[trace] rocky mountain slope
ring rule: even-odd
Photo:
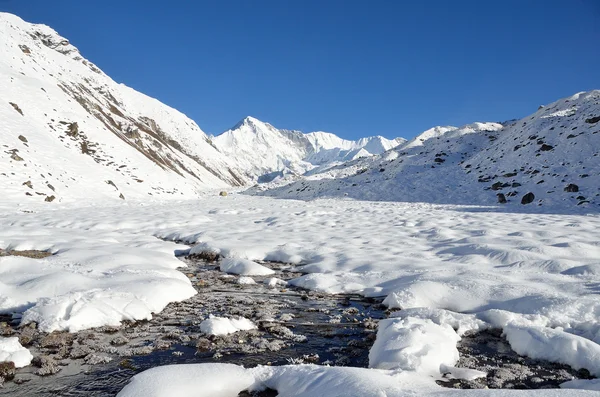
[[[191,120],[181,113],[122,84],[118,84],[82,56],[74,46],[47,26],[30,24],[11,14],[0,13],[0,104],[0,132],[2,148],[0,152],[0,184],[5,198],[33,201],[134,198],[139,199],[193,197],[202,189],[244,185],[248,180],[230,159],[212,146],[206,134]]]
[[[460,127],[437,127],[429,130],[414,139],[379,156],[351,162],[297,180],[290,184],[257,193],[287,198],[346,197],[361,199],[481,205],[521,206],[525,205],[559,209],[576,207],[594,211],[600,208],[600,90],[576,94],[540,108],[533,114],[520,120],[506,123],[476,123]]]
[[[246,117],[231,129],[215,137],[211,137],[211,141],[220,151],[236,161],[239,168],[244,170],[249,178],[253,177],[259,182],[268,182],[274,178],[288,174],[295,175],[301,175],[319,166],[328,166],[355,159],[380,154],[404,142],[404,138],[398,138],[391,140],[378,136],[363,138],[356,141],[345,140],[331,133],[323,132],[313,132],[306,134],[294,130],[278,129],[271,125],[252,117]]]
[[[251,117],[244,119],[233,128],[216,137],[209,137],[191,120],[178,111],[113,80],[81,55],[77,49],[48,26],[30,24],[11,14],[0,13],[0,106],[0,185],[6,202],[17,203],[192,198],[207,189],[239,187],[261,182],[249,192],[287,198],[346,197],[360,199],[462,204],[594,209],[600,209],[600,91],[583,92],[541,108],[526,118],[503,123],[475,123],[460,127],[434,127],[408,142],[402,139],[388,140],[379,136],[350,141],[326,132],[307,133],[280,129]]]

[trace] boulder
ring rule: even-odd
[[[531,192],[529,192],[522,197],[521,204],[525,205],[533,202],[535,198],[535,195]]]
[[[579,192],[579,188],[578,185],[574,184],[568,184],[564,189],[565,192]]]

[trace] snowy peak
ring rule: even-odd
[[[301,175],[315,167],[380,154],[406,141],[400,137],[392,140],[379,136],[364,138],[354,141],[343,139],[334,134],[320,131],[305,134],[299,131],[282,129],[278,129],[270,124],[248,116],[235,125],[232,129],[212,138],[214,145],[222,152],[235,159],[239,168],[245,170],[247,177],[262,181],[265,175],[278,176],[288,174]]]
[[[441,138],[443,137],[447,139],[454,138],[462,135],[487,131],[491,132],[499,130],[503,128],[503,124],[488,122],[476,122],[474,123],[468,124],[461,127],[447,126],[437,126],[429,129],[418,135],[418,136],[407,142],[404,148],[409,148],[423,145],[425,141],[435,138]]]

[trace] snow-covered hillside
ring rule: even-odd
[[[301,175],[318,166],[325,166],[356,159],[380,154],[405,142],[404,138],[398,138],[391,140],[378,136],[363,138],[356,141],[345,140],[331,133],[323,132],[312,132],[307,134],[293,130],[278,129],[271,125],[252,117],[246,117],[231,129],[215,137],[211,137],[212,143],[223,153],[227,155],[236,162],[238,168],[244,170],[247,177],[262,183],[287,174]]]
[[[82,56],[74,46],[47,26],[30,24],[11,14],[0,13],[0,50],[3,55],[0,59],[0,133],[2,148],[0,155],[0,183],[5,198],[33,201],[53,201],[95,199],[193,197],[198,190],[244,184],[246,180],[231,161],[212,146],[208,138],[194,122],[179,112],[122,84],[118,84]]]
[[[280,197],[309,199],[317,197],[348,197],[360,199],[480,205],[531,206],[572,209],[576,207],[594,211],[600,208],[600,90],[576,94],[540,108],[533,114],[520,120],[503,124],[493,123],[475,123],[460,127],[436,127],[426,131],[409,142],[379,156],[346,163],[311,175],[286,186],[281,186],[258,193]]]

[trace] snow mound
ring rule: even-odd
[[[212,314],[209,318],[201,322],[200,327],[201,332],[211,335],[225,335],[245,330],[249,330],[258,328],[251,320],[241,317],[237,319],[233,318],[227,318],[212,316]]]
[[[253,278],[245,276],[241,276],[237,281],[238,284],[243,285],[249,285],[256,284],[256,282]]]
[[[277,278],[273,277],[265,280],[264,279],[264,284],[265,284],[270,288],[275,288],[278,286],[285,286],[288,284],[287,281]]]
[[[236,396],[240,391],[245,390],[252,386],[256,380],[252,373],[239,366],[232,364],[180,364],[152,368],[134,376],[130,382],[117,396],[122,397],[165,397],[169,396],[186,397],[229,397]]]
[[[539,359],[566,364],[575,369],[586,368],[593,376],[600,376],[600,345],[588,339],[559,330],[546,327],[531,327],[508,325],[504,328],[504,334],[514,351],[521,355],[525,355],[534,359]]]
[[[411,317],[400,319],[388,319],[380,321],[376,340],[369,354],[369,367],[383,369],[401,369],[407,371],[412,371],[436,377],[440,377],[442,368],[452,367],[458,360],[459,354],[455,344],[461,339],[448,324],[439,325],[428,319],[423,319]]]
[[[19,342],[18,337],[11,337],[7,338],[3,337],[0,337],[0,362],[13,362],[16,368],[24,367],[30,364],[33,358],[33,356],[28,349],[22,346]]]
[[[266,267],[255,262],[246,259],[238,258],[226,258],[221,261],[220,266],[221,271],[233,274],[252,276],[270,275],[275,273],[273,270]]]

